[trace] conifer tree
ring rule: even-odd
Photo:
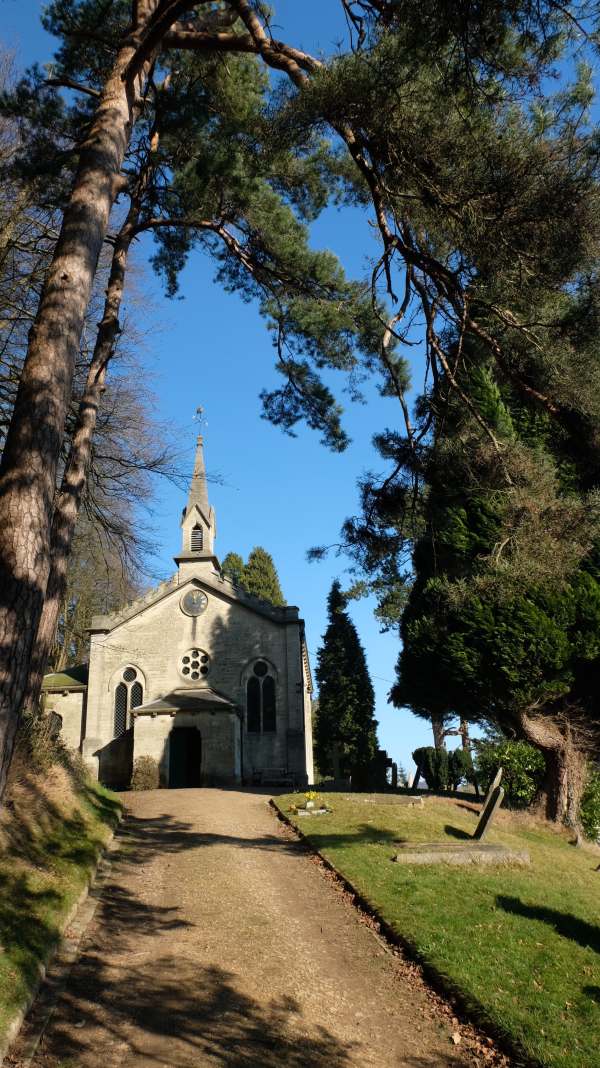
[[[577,455],[581,443],[557,432],[544,412],[532,418],[514,392],[499,389],[488,369],[473,368],[469,392],[503,448],[503,461],[512,479],[507,483],[495,451],[474,418],[454,398],[444,411],[446,440],[431,449],[423,468],[425,484],[422,502],[423,530],[415,545],[413,584],[401,624],[402,648],[398,663],[398,680],[391,693],[393,702],[423,716],[459,714],[470,720],[488,720],[508,735],[523,738],[537,747],[546,760],[546,815],[578,827],[578,805],[585,780],[583,750],[600,724],[597,696],[600,667],[600,581],[597,523],[587,521],[582,489],[590,474],[589,457]],[[591,544],[578,567],[577,542],[585,530]],[[566,576],[560,584],[552,580],[559,556]]]
[[[250,552],[247,563],[244,567],[242,583],[247,592],[270,602],[276,606],[282,606],[286,604],[281,588],[276,568],[271,556],[264,548],[257,546]]]
[[[319,692],[318,714],[315,725],[315,758],[320,771],[337,777],[351,774],[353,768],[367,766],[377,749],[376,722],[374,715],[374,693],[363,648],[355,626],[346,610],[346,602],[339,583],[336,579],[333,584],[327,601],[329,622],[317,658],[316,676]]]
[[[244,586],[244,578],[245,566],[242,557],[237,553],[233,552],[229,552],[222,561],[222,572],[232,580],[237,585]]]

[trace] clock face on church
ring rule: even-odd
[[[197,589],[193,589],[185,593],[180,602],[181,610],[186,614],[193,617],[198,616],[206,609],[208,603],[208,599],[206,595],[203,591]]]

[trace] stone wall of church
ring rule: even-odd
[[[84,702],[85,694],[81,692],[58,692],[54,693],[45,693],[44,698],[44,707],[47,712],[52,711],[59,715],[62,721],[60,737],[67,748],[78,749],[81,743],[83,728]]]
[[[170,780],[170,737],[173,730],[184,727],[192,727],[200,732],[201,740],[201,774],[203,786],[219,786],[241,781],[240,766],[239,720],[235,714],[224,712],[213,713],[204,712],[196,714],[178,713],[174,716],[167,714],[152,716],[144,714],[136,718],[134,732],[134,760],[141,756],[151,756],[158,764],[162,785],[168,785]]]
[[[143,687],[143,704],[190,685],[181,671],[182,659],[192,649],[200,650],[209,656],[209,670],[203,681],[245,712],[247,680],[257,659],[266,661],[275,680],[277,709],[277,730],[275,734],[254,735],[243,732],[244,776],[250,778],[253,771],[273,767],[288,767],[305,782],[304,693],[299,624],[277,622],[229,599],[209,582],[203,585],[209,603],[200,617],[192,618],[181,612],[180,599],[191,586],[185,581],[160,601],[143,609],[138,615],[107,633],[93,633],[91,647],[85,756],[92,764],[114,737],[114,696],[124,668],[133,666]],[[168,732],[172,724],[169,717],[157,717],[151,726],[141,726],[141,715],[135,724],[136,752],[138,731],[154,739],[151,744],[164,749],[164,731]],[[301,735],[301,746],[287,742]],[[164,718],[166,722],[159,728],[155,725]]]

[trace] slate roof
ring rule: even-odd
[[[179,711],[196,712],[214,709],[223,711],[236,709],[236,705],[218,692],[209,687],[174,690],[163,697],[137,707],[134,711],[136,715],[174,713]]]
[[[68,690],[81,691],[87,689],[89,664],[83,664],[67,667],[60,672],[50,673],[44,676],[42,687],[42,691],[63,690]]]

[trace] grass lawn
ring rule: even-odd
[[[298,794],[276,798],[278,806],[394,930],[453,988],[460,991],[473,1016],[515,1041],[528,1056],[545,1066],[585,1068],[600,1064],[600,872],[594,870],[600,862],[599,848],[574,849],[567,836],[521,814],[500,812],[487,840],[530,850],[531,868],[424,866],[411,867],[392,863],[393,840],[454,842],[474,829],[477,817],[464,802],[432,798],[415,808],[366,803],[358,795],[322,794],[332,813],[323,816],[297,819],[288,810]]]
[[[117,821],[121,806],[116,796],[96,784],[81,781],[67,766],[53,765],[41,776],[21,770],[17,780],[10,787],[0,820],[0,1047],[10,1023],[37,979],[39,963],[46,960],[58,941],[65,918],[84,888],[101,850]]]

